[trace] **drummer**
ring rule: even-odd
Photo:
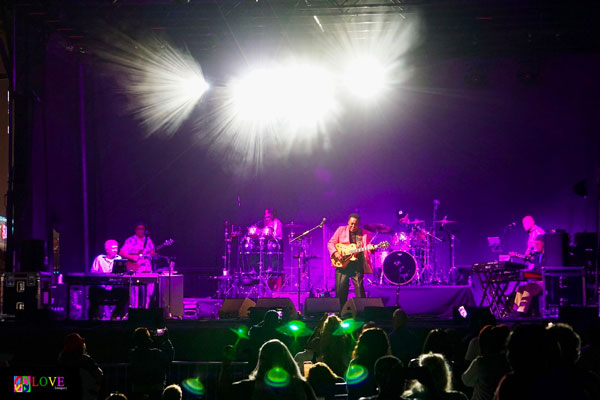
[[[412,225],[409,225],[410,221],[409,215],[407,211],[403,210],[398,210],[396,214],[397,218],[397,220],[392,229],[396,232],[410,232],[412,229]]]
[[[280,220],[275,217],[275,213],[273,208],[266,208],[264,211],[264,215],[262,223],[260,227],[262,232],[262,236],[271,236],[279,240],[283,239],[282,228],[282,224]]]
[[[395,233],[392,241],[392,245],[394,249],[398,250],[407,251],[410,247],[411,233],[414,226],[409,223],[411,222],[409,216],[408,212],[404,210],[398,210],[396,214],[397,219],[395,223],[392,228]]]

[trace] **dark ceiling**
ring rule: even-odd
[[[512,0],[353,0],[349,1],[333,0],[212,0],[171,1],[151,0],[58,0],[37,1],[16,0],[14,5],[27,23],[36,24],[46,33],[58,32],[79,51],[93,53],[95,36],[99,26],[108,26],[132,35],[145,36],[152,32],[165,32],[171,39],[186,45],[196,54],[205,55],[241,41],[259,38],[263,40],[302,40],[310,44],[312,40],[342,31],[356,39],[363,39],[375,30],[386,30],[391,24],[419,21],[423,39],[419,47],[415,49],[415,54],[441,56],[579,51],[597,51],[600,47],[600,25],[594,21],[600,10],[600,1]],[[10,17],[11,5],[4,4]]]

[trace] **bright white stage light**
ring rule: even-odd
[[[293,154],[311,154],[316,147],[328,146],[329,142],[326,138],[328,126],[339,118],[339,108],[334,96],[334,80],[322,67],[302,62],[290,61],[254,69],[237,79],[232,80],[225,88],[216,88],[213,97],[219,105],[214,115],[214,123],[208,135],[206,131],[199,132],[200,138],[214,145],[227,149],[239,168],[238,173],[248,172],[262,166],[264,161],[281,158],[285,159]]]
[[[115,75],[128,98],[127,111],[131,113],[142,122],[148,135],[161,131],[168,134],[174,134],[191,113],[198,101],[209,88],[208,84],[205,80],[200,66],[189,52],[176,49],[163,40],[155,39],[143,44],[123,35],[114,38],[115,48],[99,51],[99,55],[109,62],[117,72]]]
[[[236,80],[232,85],[233,91],[233,100],[235,117],[245,121],[268,124],[279,123],[292,124],[299,126],[314,124],[326,117],[334,103],[332,79],[323,69],[306,64],[288,64],[267,69],[261,69],[253,71],[240,80]]]
[[[383,92],[386,87],[388,79],[386,68],[379,60],[372,56],[365,56],[349,62],[347,67],[344,73],[343,80],[345,86],[353,95],[363,99],[372,99]]]

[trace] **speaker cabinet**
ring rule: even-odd
[[[306,298],[304,309],[304,316],[319,316],[325,313],[340,313],[340,303],[338,298],[332,298],[327,297],[323,298]]]
[[[247,298],[243,299],[237,298],[231,299],[224,299],[223,303],[219,311],[218,310],[219,319],[238,318],[248,318],[249,314],[249,309],[256,306],[255,302]]]
[[[297,318],[297,311],[295,306],[292,300],[288,297],[283,297],[279,298],[261,298],[257,299],[255,310],[251,310],[252,314],[252,319],[261,319],[267,311],[273,309],[281,312],[282,318],[288,320]]]
[[[183,297],[184,277],[180,274],[176,275],[166,276],[159,276],[159,291],[160,295],[159,302],[160,307],[164,308],[166,318],[172,318],[183,319]]]
[[[45,271],[44,260],[45,256],[44,251],[45,244],[44,240],[32,239],[28,239],[21,242],[20,251],[20,272],[36,272]]]
[[[557,315],[560,307],[577,307],[586,306],[585,285],[585,272],[583,267],[543,267],[543,274],[544,290],[543,295],[545,315]]]
[[[341,318],[357,318],[357,316],[364,317],[365,307],[384,307],[383,301],[381,297],[369,298],[359,298],[355,297],[349,299],[344,305],[342,309]]]
[[[544,265],[556,267],[566,266],[570,264],[568,259],[569,255],[568,247],[569,245],[569,237],[568,233],[561,231],[544,234]]]

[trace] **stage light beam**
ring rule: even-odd
[[[375,98],[383,92],[386,86],[387,76],[387,71],[384,65],[376,58],[372,56],[363,56],[350,61],[344,73],[343,82],[348,91],[355,96],[365,100],[371,100]]]

